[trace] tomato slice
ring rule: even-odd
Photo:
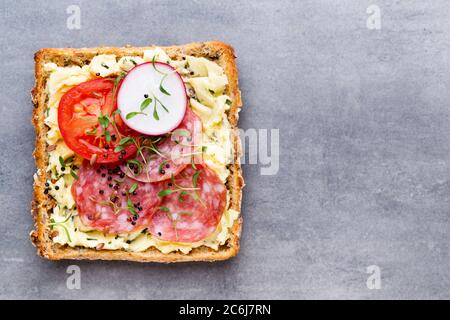
[[[60,101],[58,111],[58,125],[65,142],[70,149],[80,156],[91,161],[93,163],[114,163],[128,158],[134,155],[137,151],[135,144],[128,144],[119,152],[114,152],[115,148],[119,146],[120,140],[125,137],[133,135],[133,133],[123,122],[120,117],[115,111],[117,107],[114,95],[114,79],[95,79],[80,84],[72,88],[64,94]]]

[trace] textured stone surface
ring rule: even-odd
[[[450,89],[449,54],[450,4],[447,0],[425,1],[202,1],[77,1],[4,1],[0,4],[1,52],[0,102],[1,114],[0,138],[2,153],[0,160],[0,298],[8,298],[364,298],[450,298],[449,218],[450,192]],[[67,290],[65,269],[74,262],[50,262],[37,257],[28,237],[32,222],[29,212],[32,187],[34,134],[30,121],[32,107],[29,93],[34,81],[33,53],[41,47],[68,47],[111,45],[179,44],[218,38],[236,47],[244,105],[240,123],[243,128],[280,128],[280,171],[274,176],[260,176],[260,165],[244,166],[246,182],[243,209],[245,219],[241,254],[229,262],[171,265],[143,264],[116,262],[78,262],[82,273],[81,290]],[[82,30],[67,30],[66,25],[66,7],[74,2],[81,6]],[[370,30],[366,27],[367,7],[375,3],[381,8],[382,30]],[[381,290],[368,290],[366,268],[369,264],[381,267],[382,285]]]

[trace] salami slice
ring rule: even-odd
[[[72,188],[72,193],[78,209],[78,213],[83,224],[94,229],[102,231],[106,233],[115,234],[133,231],[147,225],[151,216],[157,208],[161,200],[157,195],[159,187],[155,184],[138,182],[129,178],[122,172],[118,166],[91,166],[86,160],[78,172],[78,179],[74,181]]]
[[[122,165],[122,170],[131,178],[143,182],[155,182],[170,179],[172,175],[176,175],[184,169],[186,165],[191,163],[193,156],[196,162],[199,162],[197,154],[202,154],[198,150],[198,146],[201,142],[202,124],[200,118],[193,113],[188,107],[183,120],[177,128],[168,135],[162,138],[155,146],[151,148],[147,145],[141,153],[137,154],[136,159],[129,161],[124,165]]]
[[[226,188],[215,172],[214,172],[205,165],[196,165],[196,170],[191,166],[186,167],[178,176],[171,180],[166,181],[159,183],[165,188],[157,194],[163,199],[159,208],[150,220],[148,231],[159,239],[166,241],[186,243],[192,243],[203,239],[214,232],[221,218],[226,206],[227,198]]]

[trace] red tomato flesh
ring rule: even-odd
[[[115,152],[114,150],[119,144],[121,138],[132,135],[132,131],[125,125],[118,114],[113,114],[117,107],[114,95],[114,79],[102,79],[89,80],[72,88],[64,94],[60,101],[58,111],[58,125],[62,136],[68,147],[78,155],[95,163],[115,163],[133,156],[137,150],[135,144],[130,144],[124,147],[123,151]]]

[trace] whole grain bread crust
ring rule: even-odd
[[[32,91],[32,99],[34,106],[32,122],[35,128],[36,136],[36,145],[34,153],[37,170],[35,177],[33,198],[31,211],[35,221],[35,229],[30,234],[31,240],[37,249],[37,253],[43,257],[53,260],[67,259],[112,260],[124,260],[142,262],[164,262],[212,261],[229,259],[237,254],[240,247],[239,243],[242,225],[242,216],[238,218],[232,227],[230,240],[217,251],[204,246],[194,249],[188,254],[177,252],[164,254],[155,248],[150,248],[142,252],[130,252],[123,250],[98,250],[89,248],[62,246],[53,242],[51,238],[51,231],[48,227],[49,211],[54,205],[54,201],[44,193],[46,179],[47,155],[47,146],[45,140],[47,128],[44,122],[44,113],[48,99],[45,88],[48,75],[44,68],[44,63],[53,62],[59,66],[88,65],[93,57],[100,54],[114,54],[118,57],[129,55],[142,55],[144,50],[152,49],[156,46],[146,47],[125,47],[119,48],[109,47],[76,49],[72,48],[44,48],[35,53],[35,86]],[[189,55],[207,58],[216,62],[223,67],[229,81],[226,92],[232,99],[232,104],[229,111],[228,118],[232,128],[233,162],[229,167],[231,173],[226,184],[230,194],[230,207],[240,213],[241,205],[242,189],[244,185],[239,159],[241,151],[237,125],[239,116],[239,111],[242,105],[240,91],[238,85],[238,75],[235,60],[234,49],[229,45],[219,41],[211,41],[178,46],[162,47],[172,59],[179,59],[183,55]]]

